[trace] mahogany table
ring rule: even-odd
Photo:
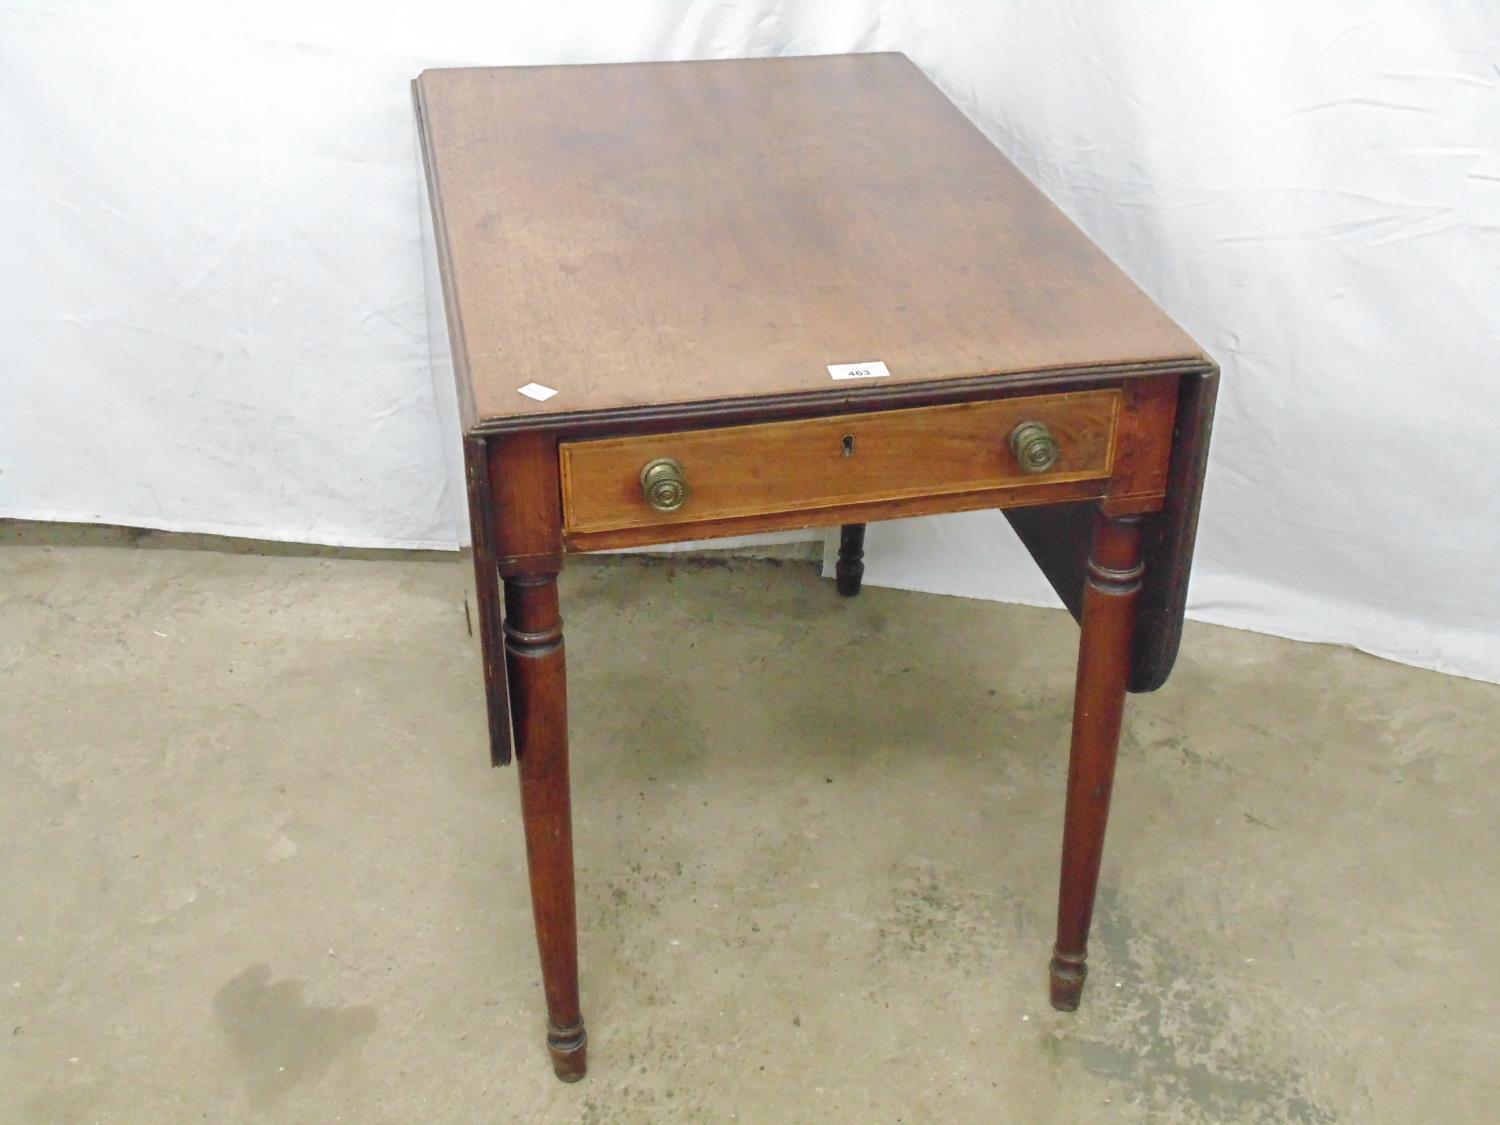
[[[434,328],[451,356],[462,420],[492,762],[517,760],[534,917],[549,1018],[547,1041],[558,1077],[576,1081],[586,1070],[586,1038],[579,1000],[563,636],[557,582],[566,553],[839,523],[838,590],[858,592],[865,521],[998,507],[1081,625],[1050,999],[1059,1010],[1078,1006],[1125,694],[1160,687],[1176,659],[1217,377],[1216,365],[899,53],[705,62],[426,71],[413,84],[430,207],[425,210],[445,314]]]

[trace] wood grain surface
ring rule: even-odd
[[[1001,154],[904,55],[881,54],[682,63],[433,70],[417,79],[416,93],[460,383],[475,409],[470,429],[491,430],[544,418],[702,401],[847,390],[851,401],[897,385],[1074,367],[1201,360],[1203,352]],[[883,360],[890,378],[834,384],[826,364]],[[556,396],[538,403],[517,392],[531,381],[556,389]]]
[[[1122,393],[1106,390],[753,425],[560,443],[565,534],[571,535],[635,527],[660,527],[781,512],[810,513],[852,503],[948,496],[1108,477],[1111,472],[1115,425]],[[681,509],[656,512],[643,497],[639,476],[644,465],[658,458],[670,458],[682,465],[690,491]],[[1062,447],[1056,467],[1037,475],[1023,471],[1008,443],[1009,434],[1025,420],[1045,424]]]

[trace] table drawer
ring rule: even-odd
[[[560,445],[565,532],[582,535],[631,528],[666,526],[841,507],[854,504],[1042,486],[1111,476],[1121,391],[1099,390],[659,434],[567,442]],[[1024,471],[1009,441],[1017,427],[1028,422],[1042,423],[1060,448],[1056,463],[1041,473]],[[658,504],[675,501],[678,471],[686,493],[679,506],[663,512],[648,502],[641,474],[648,465],[668,460],[673,463],[655,473]]]

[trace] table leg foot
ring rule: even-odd
[[[1049,966],[1050,984],[1050,998],[1052,1006],[1059,1011],[1072,1012],[1078,1008],[1081,1000],[1081,994],[1087,973],[1086,963],[1081,959],[1073,960],[1054,954]]]
[[[852,597],[860,592],[864,569],[863,553],[866,524],[841,525],[840,546],[835,569],[836,586],[840,595]]]
[[[555,1074],[561,1080],[568,1083],[577,1082],[585,1076],[587,1069],[587,1033],[582,1021],[573,1026],[565,1029],[548,1028],[547,1044]]]

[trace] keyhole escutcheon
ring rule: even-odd
[[[842,439],[842,453],[845,458],[854,456],[855,446],[855,437],[851,434],[845,434]]]

